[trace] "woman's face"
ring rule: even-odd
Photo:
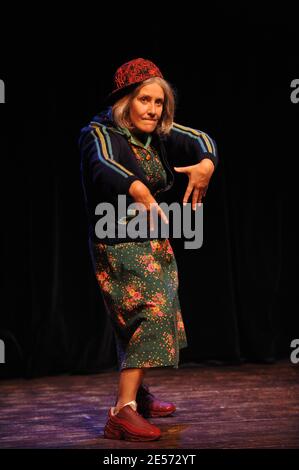
[[[145,133],[150,133],[154,131],[162,114],[164,101],[164,92],[160,85],[153,83],[144,86],[140,89],[138,94],[133,99],[130,106],[130,118],[135,130]]]

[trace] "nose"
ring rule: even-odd
[[[156,107],[155,103],[149,103],[148,110],[148,114],[151,116],[155,116],[156,114]]]

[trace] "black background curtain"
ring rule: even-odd
[[[15,48],[11,55],[11,72],[0,71],[6,87],[6,103],[0,105],[2,182],[1,187],[2,281],[0,337],[5,343],[6,363],[0,365],[0,377],[28,377],[64,373],[90,373],[117,366],[113,334],[92,269],[87,242],[87,224],[80,181],[80,158],[77,145],[80,130],[101,108],[103,99],[111,87],[111,77],[119,65],[133,58],[142,57],[153,60],[178,92],[176,122],[203,130],[213,137],[218,145],[220,164],[212,178],[204,204],[204,244],[199,250],[185,250],[181,239],[171,239],[179,268],[180,298],[189,346],[181,352],[181,362],[238,363],[244,361],[273,361],[290,355],[290,341],[299,337],[298,301],[298,246],[297,215],[298,105],[290,101],[290,82],[298,76],[298,27],[290,17],[253,15],[247,12],[216,11],[194,15],[190,11],[166,22],[163,15],[139,20],[130,28],[125,28],[120,14],[119,20],[107,23],[101,18],[97,27],[82,35],[76,28],[54,44],[55,28],[45,48],[38,35]],[[187,176],[177,174],[175,185],[166,200],[181,202],[187,182]]]

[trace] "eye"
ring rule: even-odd
[[[144,96],[140,98],[140,100],[142,103],[146,103],[147,102],[147,98],[148,97]]]

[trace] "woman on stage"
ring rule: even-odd
[[[174,177],[173,169],[188,176],[188,184],[183,200],[184,204],[191,201],[193,210],[202,201],[218,160],[215,142],[204,132],[174,123],[175,100],[173,90],[156,65],[148,60],[137,58],[120,66],[114,76],[114,88],[107,100],[107,108],[98,115],[81,131],[80,146],[82,157],[82,179],[89,221],[90,249],[96,277],[115,333],[120,373],[118,389],[114,406],[109,411],[104,433],[106,438],[145,441],[158,439],[161,435],[161,430],[146,418],[171,415],[176,409],[174,403],[161,401],[151,393],[143,381],[146,369],[157,367],[179,367],[179,349],[187,346],[185,331],[178,295],[178,275],[176,261],[168,238],[160,236],[152,238],[149,231],[145,237],[134,239],[127,234],[125,238],[117,237],[117,231],[110,237],[97,236],[95,207],[102,202],[109,203],[116,208],[119,195],[125,196],[128,205],[133,202],[143,204],[147,217],[149,228],[153,228],[153,210],[167,224],[167,217],[158,204],[160,196],[173,185]],[[135,216],[128,212],[124,218],[117,215],[112,224],[116,229],[122,224],[127,223]],[[172,166],[174,161],[179,162],[179,167]]]

